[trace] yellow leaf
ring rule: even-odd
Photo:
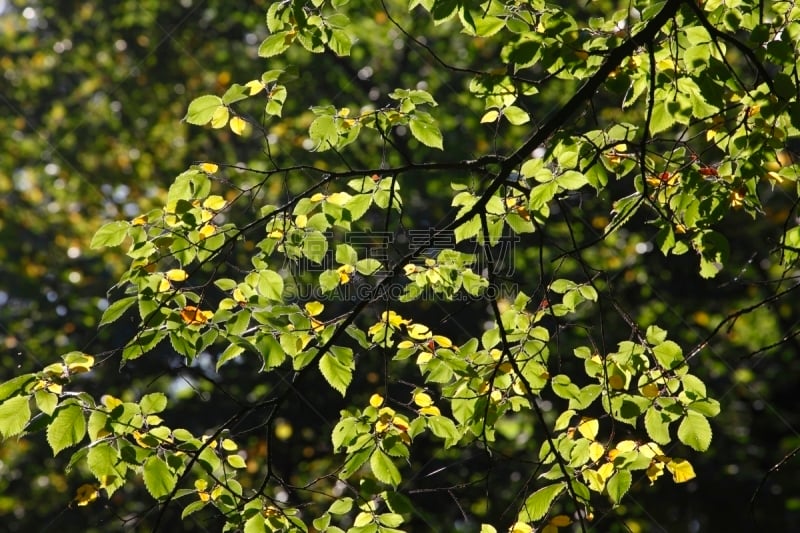
[[[108,411],[114,410],[117,406],[122,405],[123,401],[119,399],[110,395],[103,395],[101,399],[102,404],[106,407]]]
[[[608,378],[608,383],[611,388],[615,390],[622,389],[625,385],[625,379],[618,374],[614,374]]]
[[[599,493],[604,489],[605,485],[605,479],[596,471],[592,469],[583,469],[582,476],[587,485],[589,489]]]
[[[519,521],[513,524],[509,530],[509,533],[533,533],[533,528],[529,524]]]
[[[650,442],[639,447],[639,452],[646,457],[651,458],[661,456],[665,455],[664,454],[660,447],[656,443]]]
[[[412,347],[416,345],[411,341],[407,340],[402,341],[397,344],[398,349],[404,349]]]
[[[395,410],[389,407],[384,407],[380,409],[378,413],[379,417],[384,418],[382,419],[390,420],[395,416],[396,412]]]
[[[339,276],[339,280],[340,284],[347,284],[350,280],[350,274],[354,272],[354,267],[351,265],[343,265],[339,267],[338,266],[337,271]]]
[[[74,500],[78,506],[85,506],[98,499],[99,493],[96,486],[91,484],[83,484],[77,489],[76,494]]]
[[[147,216],[145,215],[139,215],[132,220],[131,224],[134,226],[139,226],[143,225],[147,223]]]
[[[452,342],[449,338],[439,335],[434,335],[433,338],[437,345],[443,348],[449,348],[453,346]]]
[[[202,479],[198,479],[194,481],[194,486],[197,490],[202,491],[206,490],[208,486],[208,482],[206,480]]]
[[[217,164],[213,163],[210,163],[206,162],[208,163],[203,163],[200,165],[200,169],[205,172],[211,174],[216,173],[218,169],[219,168]]]
[[[199,231],[199,236],[200,240],[206,239],[214,235],[216,231],[216,226],[209,223],[201,227]]]
[[[635,450],[637,447],[637,443],[632,440],[624,440],[617,443],[616,448],[619,452],[629,452]]]
[[[516,379],[512,385],[513,392],[521,396],[525,396],[527,394],[527,390],[525,384],[520,379]]]
[[[649,383],[641,387],[641,394],[647,398],[656,398],[659,394],[659,390],[658,386],[654,383]]]
[[[674,482],[677,483],[683,483],[695,478],[696,475],[691,464],[686,459],[674,459],[666,464],[666,468],[672,473]]]
[[[235,442],[231,439],[227,438],[222,441],[221,445],[224,450],[229,451],[234,451],[238,449],[238,447]]]
[[[418,392],[413,396],[413,400],[416,405],[420,407],[427,407],[433,405],[433,401],[430,395],[424,392]]]
[[[172,281],[178,281],[176,282],[184,281],[188,278],[188,274],[184,270],[180,269],[171,269],[165,273],[166,279]]]
[[[419,365],[424,365],[431,361],[433,359],[433,355],[429,352],[423,352],[418,355],[418,356],[416,360],[416,364]]]
[[[614,474],[614,465],[611,463],[605,463],[596,471],[602,479],[604,483]]]
[[[397,415],[392,420],[392,425],[401,431],[407,431],[409,428],[409,422],[403,416]]]
[[[305,214],[301,214],[296,217],[295,222],[295,223],[297,227],[302,229],[306,227],[308,222],[308,218]]]
[[[595,462],[601,458],[605,452],[604,446],[598,442],[595,441],[590,444],[589,449],[589,456],[591,461]]]
[[[229,116],[229,112],[228,108],[224,106],[219,106],[214,112],[212,116],[211,122],[211,126],[216,129],[224,127],[228,122]]]
[[[360,512],[356,517],[353,523],[354,526],[358,528],[365,526],[373,521],[373,514],[366,512]]]
[[[223,197],[218,195],[211,195],[204,200],[202,204],[203,208],[213,211],[219,211],[225,208],[227,203]]]
[[[334,205],[343,206],[351,200],[352,196],[347,193],[343,192],[338,192],[330,195],[326,200]],[[312,199],[313,202],[313,196]]]
[[[325,199],[326,197],[324,194],[320,193],[316,193],[310,197],[309,200],[314,203],[319,202]]]
[[[223,491],[223,487],[220,485],[218,485],[211,491],[210,496],[212,500],[217,500],[215,499],[219,498]]]
[[[487,123],[496,122],[499,117],[499,111],[495,109],[491,109],[482,116],[480,120],[481,123]]]
[[[230,121],[230,127],[233,133],[237,135],[242,135],[246,125],[247,124],[245,120],[238,116],[234,116]]]
[[[308,314],[313,317],[318,315],[322,312],[324,308],[324,304],[317,301],[313,301],[305,303],[304,307]]]
[[[201,310],[195,306],[189,306],[185,306],[180,312],[180,316],[185,323],[189,325],[205,325],[213,316],[213,311],[205,311]]]
[[[409,276],[414,273],[416,272],[416,266],[412,264],[406,264],[403,269],[405,274],[405,275]]]
[[[647,469],[646,474],[649,480],[651,485],[655,482],[655,480],[663,474],[664,464],[658,461],[653,461]]]
[[[438,407],[434,406],[427,406],[420,409],[419,412],[422,415],[439,416],[441,413]]]
[[[389,311],[388,314],[384,311],[381,315],[381,319],[383,322],[387,322],[393,327],[398,327],[402,324],[409,324],[411,321],[404,319],[394,311]]]
[[[382,395],[375,393],[370,397],[369,402],[370,405],[375,408],[379,408],[382,404],[383,406],[384,399]]]
[[[282,239],[284,234],[281,230],[276,229],[268,233],[267,237],[273,239]]]
[[[241,288],[238,287],[233,290],[232,295],[233,299],[237,302],[242,303],[246,303],[246,299],[241,289]]]
[[[558,527],[565,527],[571,524],[573,520],[569,516],[565,515],[557,515],[550,520],[548,524]]]
[[[252,96],[257,94],[265,88],[264,84],[259,80],[253,80],[248,82],[244,85],[249,91],[249,95]]]
[[[594,440],[596,437],[599,430],[599,423],[597,419],[591,418],[583,417],[580,422],[577,428],[579,433],[584,437],[590,440]]]
[[[413,324],[408,327],[408,333],[411,338],[417,340],[424,340],[430,337],[431,335],[430,329],[426,326],[422,324]]]

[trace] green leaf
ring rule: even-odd
[[[17,396],[9,399],[0,404],[0,434],[5,438],[17,435],[22,432],[31,416],[28,396]]]
[[[547,514],[556,498],[566,489],[566,482],[562,482],[547,486],[539,490],[528,496],[524,503],[523,507],[519,514],[519,520],[525,522],[531,522],[539,520]]]
[[[37,406],[42,412],[48,415],[52,415],[58,404],[58,396],[55,394],[43,389],[36,391],[34,394]]]
[[[382,266],[378,260],[371,258],[360,260],[355,263],[355,267],[358,272],[364,275],[371,275],[380,270],[381,270]]]
[[[203,95],[193,100],[190,104],[185,119],[188,123],[196,125],[204,125],[210,122],[214,114],[219,107],[223,105],[223,101],[220,97],[213,95]]]
[[[654,135],[670,128],[677,122],[675,118],[674,113],[670,110],[666,101],[656,101],[652,108],[652,115],[650,123],[650,131],[652,135]]]
[[[107,246],[112,247],[120,245],[124,241],[131,223],[124,221],[115,221],[103,225],[94,235],[89,246],[93,249],[96,249]]]
[[[313,150],[320,151],[324,151],[336,146],[339,137],[334,117],[330,115],[323,115],[316,118],[309,127],[309,135],[314,144]]]
[[[106,442],[102,442],[89,449],[87,456],[87,465],[92,474],[96,477],[98,481],[103,482],[112,486],[120,486],[124,480],[124,475],[127,469],[126,465],[122,461],[118,450]],[[112,477],[117,479],[112,481]]]
[[[706,451],[710,445],[712,437],[712,431],[709,423],[705,416],[695,411],[687,411],[685,418],[681,422],[678,429],[678,437],[681,442],[700,452]]]
[[[246,350],[242,345],[234,344],[229,344],[222,353],[219,358],[216,365],[216,370],[218,370],[222,365],[230,360],[235,358],[242,354]]]
[[[143,466],[143,477],[146,488],[153,498],[158,499],[164,498],[170,494],[174,488],[177,482],[177,478],[170,470],[166,462],[152,454],[145,462]]]
[[[74,404],[70,404],[59,409],[55,417],[47,428],[47,440],[55,456],[64,449],[74,445],[81,441],[86,433],[86,420],[80,406]]]
[[[412,134],[418,141],[427,146],[434,148],[443,149],[443,138],[441,132],[432,116],[430,114],[422,112],[418,112],[409,119],[409,127]]]
[[[618,470],[607,482],[606,487],[610,498],[615,504],[619,504],[624,495],[626,494],[630,487],[632,482],[632,474],[627,470]]]
[[[282,302],[283,298],[284,283],[283,278],[277,272],[270,270],[262,270],[258,272],[257,290],[260,294],[274,301]]]
[[[661,413],[655,406],[651,406],[646,412],[644,422],[646,431],[651,439],[658,444],[666,445],[670,442],[669,427],[670,419],[663,415]]]
[[[331,354],[326,353],[321,358],[319,364],[320,371],[328,383],[344,397],[348,386],[352,379],[353,366],[344,364]]]
[[[292,39],[288,31],[283,31],[281,32],[273,33],[264,40],[259,47],[258,51],[258,55],[265,58],[272,57],[281,53],[288,49],[292,41]]]
[[[351,454],[349,454],[342,469],[339,473],[339,477],[342,479],[346,479],[353,475],[363,464],[369,460],[375,448],[373,447],[365,447]],[[380,453],[376,451],[375,453]]]
[[[189,503],[183,510],[181,514],[181,520],[185,520],[189,516],[200,510],[210,503],[209,502],[205,502],[201,500],[196,500],[196,501]]]
[[[226,457],[226,462],[232,467],[238,469],[242,469],[246,467],[246,463],[243,457],[237,454],[231,454]]]
[[[335,29],[331,31],[328,45],[335,54],[339,56],[348,56],[350,53],[352,42],[349,34],[345,30],[339,29]]]
[[[559,185],[565,189],[570,190],[578,190],[589,182],[583,173],[571,170],[568,170],[557,177],[556,180]]]
[[[534,187],[530,193],[529,202],[529,208],[533,211],[538,211],[549,203],[554,197],[558,190],[558,184],[555,180],[543,183],[542,183]]]
[[[324,235],[318,231],[314,231],[306,234],[306,235],[303,241],[303,254],[312,261],[321,265],[328,250],[328,242]]]
[[[434,435],[445,440],[445,448],[448,448],[457,444],[460,438],[460,434],[453,420],[447,417],[434,415],[427,417],[427,421],[430,428]]]
[[[25,394],[38,379],[34,374],[24,374],[15,377],[1,384],[0,385],[0,402],[10,397],[21,394]]]
[[[345,264],[354,265],[358,260],[358,255],[356,250],[351,246],[347,244],[340,244],[336,246],[335,258],[337,262],[344,265]]]
[[[145,416],[162,412],[167,408],[167,396],[163,393],[152,393],[144,396],[139,402],[142,413]]]
[[[682,364],[684,360],[680,346],[673,341],[668,340],[652,348],[658,363],[668,370],[674,370]]]
[[[521,125],[526,123],[530,121],[530,115],[522,109],[514,105],[510,105],[502,110],[503,116],[513,125]]]
[[[244,524],[243,533],[267,533],[267,527],[266,522],[264,516],[260,513],[256,513],[256,514],[247,519]]]
[[[402,479],[399,471],[389,456],[379,449],[376,449],[370,458],[370,466],[375,477],[380,481],[386,484],[389,484],[395,487],[400,483]]]
[[[551,385],[554,393],[558,396],[565,399],[580,401],[581,396],[579,387],[570,380],[569,375],[561,374],[553,377],[551,381]]]
[[[98,326],[100,326],[114,322],[124,314],[137,300],[137,296],[129,296],[116,301],[109,305],[104,311]]]
[[[332,503],[327,512],[333,514],[339,515],[348,513],[352,509],[353,503],[353,499],[349,497],[338,499]]]
[[[167,329],[150,329],[142,332],[131,340],[123,350],[122,358],[123,362],[129,360],[138,358],[150,351],[159,343],[164,339],[167,334]]]

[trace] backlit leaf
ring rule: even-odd
[[[527,497],[519,514],[519,519],[524,522],[537,521],[544,517],[550,509],[555,500],[566,488],[566,483],[562,482],[541,488]]]
[[[678,436],[681,442],[689,446],[697,451],[706,451],[710,445],[712,437],[712,430],[708,421],[705,416],[694,411],[687,411],[686,415],[681,422],[678,429]]]
[[[212,95],[204,95],[193,100],[190,104],[185,119],[188,123],[196,125],[204,125],[211,121],[215,113],[223,104],[220,97]]]
[[[153,498],[160,499],[165,497],[171,493],[175,486],[178,478],[172,473],[166,463],[158,457],[153,455],[146,460],[143,466],[143,477],[146,488]]]
[[[80,406],[73,404],[65,406],[57,411],[57,413],[47,429],[47,440],[55,456],[64,449],[73,446],[82,440],[86,433],[86,419]]]
[[[6,400],[0,405],[0,433],[5,439],[19,434],[22,432],[31,416],[28,396],[17,396]]]

